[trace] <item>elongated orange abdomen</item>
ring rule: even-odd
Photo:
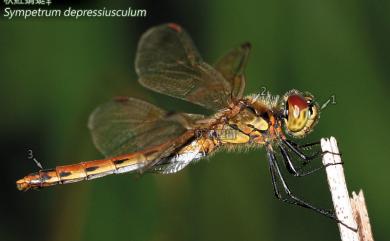
[[[116,174],[135,171],[141,169],[149,162],[157,158],[157,149],[150,149],[145,151],[128,154],[112,158],[109,158],[101,160],[97,160],[62,166],[58,166],[53,169],[47,169],[34,173],[32,173],[17,181],[16,183],[19,190],[27,190],[31,188],[38,188],[51,186],[59,184],[63,184],[70,183],[102,177],[111,174]]]

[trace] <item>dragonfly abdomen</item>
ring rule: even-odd
[[[61,166],[59,166],[53,169],[40,170],[40,172],[32,173],[17,181],[17,188],[20,190],[27,190],[31,188],[39,188],[51,186],[59,184],[64,184],[76,182],[84,180],[90,180],[112,174],[117,174],[136,171],[142,169],[148,161],[154,158],[153,152],[145,153],[138,152],[113,158],[83,162],[76,164]]]

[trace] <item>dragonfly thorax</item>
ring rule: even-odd
[[[280,138],[284,138],[286,133],[291,136],[299,138],[303,137],[307,134],[312,131],[319,118],[319,106],[313,101],[313,96],[308,93],[302,93],[296,90],[291,90],[285,94],[282,98],[268,94],[264,96],[260,95],[254,95],[244,98],[240,103],[240,111],[235,115],[227,120],[228,121],[217,130],[218,138],[224,143],[240,144],[249,143],[253,143],[262,144],[276,140]]]
[[[267,140],[273,139],[272,130],[276,120],[274,116],[272,107],[266,103],[256,100],[254,101],[249,98],[241,100],[238,105],[240,110],[234,115],[229,117],[214,129],[216,134],[217,139],[223,143],[236,144],[264,144]],[[231,108],[235,110],[235,107]]]

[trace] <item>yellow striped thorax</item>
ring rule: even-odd
[[[237,115],[230,119],[226,125],[218,132],[218,136],[223,143],[242,144],[248,143],[252,136],[257,136],[262,135],[262,132],[268,131],[269,127],[268,113],[263,113],[263,115],[256,110],[254,106],[248,105],[241,110]]]

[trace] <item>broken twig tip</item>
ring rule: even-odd
[[[373,241],[370,224],[369,223],[368,215],[362,190],[357,196],[355,192],[352,193],[352,198],[350,198],[346,183],[341,157],[337,144],[336,138],[332,137],[329,139],[325,138],[321,139],[321,146],[322,150],[325,154],[323,156],[323,165],[326,166],[326,172],[334,208],[337,218],[340,222],[338,225],[342,241]],[[362,224],[363,221],[366,224]]]

